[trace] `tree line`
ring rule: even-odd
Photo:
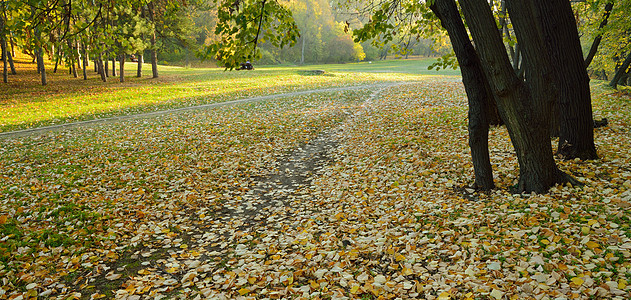
[[[134,54],[138,56],[138,76],[141,76],[144,50],[149,50],[153,77],[158,77],[156,50],[156,34],[165,36],[180,24],[165,21],[181,12],[180,5],[184,2],[167,0],[151,1],[62,0],[52,1],[42,0],[1,1],[0,34],[4,67],[3,78],[7,82],[7,61],[14,75],[16,71],[12,60],[16,51],[21,51],[31,56],[37,64],[37,69],[43,85],[47,84],[47,71],[44,64],[45,55],[55,62],[53,72],[57,72],[60,66],[66,66],[71,76],[87,78],[87,71],[90,61],[94,62],[94,68],[105,82],[109,76],[117,76],[116,66],[117,62],[120,81],[125,81],[124,64],[128,56]]]
[[[47,72],[57,72],[64,67],[71,76],[87,79],[89,69],[93,67],[104,81],[117,77],[121,82],[125,80],[124,65],[132,55],[138,61],[136,76],[142,76],[142,63],[146,60],[152,63],[152,77],[158,77],[158,55],[162,63],[178,61],[188,65],[191,59],[198,58],[215,61],[227,68],[232,68],[247,60],[265,64],[288,63],[339,63],[366,60],[385,59],[392,51],[404,58],[409,54],[436,55],[447,54],[450,50],[446,37],[438,32],[396,40],[356,42],[347,27],[350,12],[338,3],[322,0],[279,1],[273,0],[232,1],[216,0],[26,0],[2,0],[0,4],[0,39],[2,47],[3,73],[4,82],[8,82],[9,74],[17,74],[13,60],[17,51],[29,55],[37,63],[42,85],[47,83]],[[55,63],[51,70],[47,70],[44,63],[45,58]],[[368,19],[355,19],[361,23]]]

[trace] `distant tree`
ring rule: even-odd
[[[276,47],[282,48],[286,45],[294,45],[299,35],[298,29],[290,11],[277,0],[250,0],[240,1],[218,0],[217,25],[214,32],[220,39],[208,45],[201,56],[206,59],[213,58],[220,62],[228,69],[234,69],[244,61],[253,61],[261,57],[260,51],[257,47],[263,40]]]

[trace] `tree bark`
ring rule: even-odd
[[[553,84],[559,93],[556,103],[559,128],[559,139],[557,154],[565,159],[579,158],[585,160],[598,158],[594,142],[591,97],[589,79],[584,62],[577,28],[575,24],[575,18],[569,1],[563,0],[534,0],[536,13],[541,16],[539,23],[541,27],[546,49],[553,68],[555,80]]]
[[[155,27],[152,33],[151,34],[150,40],[151,46],[151,56],[152,74],[152,78],[158,78],[157,58],[156,41]],[[149,15],[151,22],[155,25],[155,11],[153,2],[149,2],[147,6],[149,11]]]
[[[43,85],[47,85],[47,76],[44,63],[43,56],[43,49],[41,45],[41,33],[38,27],[34,28],[34,29],[36,45],[36,57],[38,69],[40,73],[41,77],[41,84]]]
[[[600,44],[602,40],[602,33],[599,33],[595,38],[592,44],[589,52],[584,61],[585,66],[586,68],[590,65],[594,58]],[[605,11],[603,14],[603,19],[599,26],[599,31],[607,25],[609,16],[610,16],[614,4],[612,0],[605,5]]]
[[[7,50],[7,54],[8,60],[10,67],[12,76],[17,74],[14,64],[13,58],[12,51]]]
[[[483,72],[481,63],[467,33],[454,0],[437,0],[429,7],[440,20],[442,25],[447,31],[460,66],[463,81],[467,95],[469,108],[468,115],[469,146],[470,146],[475,175],[474,188],[487,191],[494,188],[493,176],[488,147],[489,111],[489,103],[494,101],[490,86]]]
[[[107,82],[107,77],[106,72],[105,70],[103,61],[101,57],[98,57],[100,58],[96,61],[97,67],[98,67],[101,79],[103,82]]]
[[[141,78],[142,76],[142,70],[143,58],[142,54],[138,54],[137,68],[137,72],[136,77]]]
[[[301,55],[301,59],[300,63],[301,65],[304,64],[304,57],[305,49],[306,33],[302,38]]]
[[[117,76],[116,71],[116,57],[115,55],[112,59],[112,77],[116,77]]]
[[[87,74],[87,69],[88,61],[87,52],[84,45],[84,47],[81,47],[81,50],[83,54],[82,56],[83,62],[82,60],[83,70],[82,68],[83,74],[83,79],[86,80],[88,79]]]
[[[126,58],[126,54],[125,53],[121,53],[119,57],[120,61],[119,62],[119,75],[120,81],[122,84],[125,80],[124,75],[124,66]]]
[[[5,40],[4,34],[0,39],[0,45],[2,53],[3,67],[3,81],[4,83],[8,83],[8,55],[6,39]]]
[[[622,65],[617,69],[612,79],[609,84],[612,88],[616,89],[618,84],[620,80],[626,72],[629,67],[631,64],[631,53],[630,51]]]
[[[543,193],[555,184],[565,182],[570,179],[556,167],[549,141],[549,129],[545,109],[550,107],[551,103],[550,98],[539,98],[542,91],[541,83],[552,75],[544,73],[538,73],[533,83],[528,84],[517,77],[507,56],[505,47],[489,6],[485,0],[462,0],[461,4],[463,13],[475,42],[479,56],[482,62],[483,69],[489,81],[497,103],[500,114],[506,125],[518,158],[520,174],[517,190],[521,192],[532,192]],[[530,44],[524,40],[520,40],[519,31],[527,31],[532,28],[524,27],[524,22],[515,22],[514,15],[519,15],[523,21],[533,17],[528,11],[512,11],[510,3],[513,1],[507,3],[519,42],[524,49],[538,46],[537,43]],[[535,64],[529,70],[533,71],[545,68]],[[534,93],[530,92],[535,87],[540,88]],[[523,51],[525,61],[527,51]]]

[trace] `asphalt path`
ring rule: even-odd
[[[115,122],[132,119],[146,118],[192,110],[207,109],[225,106],[249,103],[278,98],[284,98],[323,92],[333,92],[353,90],[370,89],[378,90],[392,86],[413,83],[413,82],[391,82],[387,83],[380,83],[317,89],[269,95],[246,98],[229,101],[212,103],[157,111],[130,115],[126,115],[67,123],[5,132],[0,132],[0,138],[15,138],[41,134],[52,131],[79,127],[98,124]]]

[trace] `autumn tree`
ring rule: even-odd
[[[213,58],[221,62],[227,69],[233,69],[239,66],[244,61],[252,61],[261,57],[260,51],[257,47],[262,39],[274,46],[281,48],[287,45],[295,45],[296,41],[299,36],[297,25],[293,19],[291,11],[278,0],[252,0],[238,1],[218,0],[217,17],[217,25],[214,32],[220,38],[209,45],[205,50],[202,56],[207,59]]]

